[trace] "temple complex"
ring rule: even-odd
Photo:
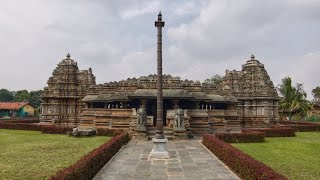
[[[227,70],[222,83],[218,85],[208,84],[190,80],[183,80],[179,77],[168,75],[162,75],[163,95],[163,113],[164,135],[170,139],[182,139],[203,133],[230,132],[237,132],[244,128],[260,128],[267,127],[278,122],[278,102],[279,98],[271,80],[263,66],[253,55],[242,67],[241,71],[231,71]],[[130,132],[137,138],[150,138],[155,135],[157,110],[157,75],[142,76],[138,78],[131,78],[117,82],[110,82],[96,85],[94,76],[91,69],[82,71],[78,69],[76,62],[68,57],[62,60],[49,79],[42,96],[42,108],[41,123],[61,124],[83,128],[91,127],[102,128],[115,128],[124,129]]]

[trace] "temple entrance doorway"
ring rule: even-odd
[[[148,100],[146,106],[146,107],[147,116],[152,116],[153,118],[152,126],[156,126],[157,114],[157,101],[155,100]],[[171,100],[164,100],[163,105],[163,125],[166,126],[166,120],[167,110],[173,108],[173,104]]]

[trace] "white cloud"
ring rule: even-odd
[[[252,53],[264,64],[275,85],[279,84],[281,79],[286,75],[291,75],[295,82],[303,83],[309,94],[314,87],[319,85],[317,74],[319,65],[320,29],[320,1],[277,0],[263,1],[250,0],[240,1],[209,0],[199,1],[184,0],[174,1],[167,0],[159,1],[135,0],[93,1],[37,0],[24,1],[18,0],[0,1],[0,47],[1,51],[0,68],[0,88],[7,88],[11,90],[25,89],[42,89],[56,65],[69,51],[73,59],[77,60],[80,69],[92,68],[98,83],[123,79],[135,76],[147,75],[151,73],[156,73],[155,65],[156,61],[156,29],[154,25],[158,11],[162,10],[163,18],[166,23],[163,35],[163,56],[164,72],[195,80],[203,80],[215,74],[223,75],[226,69],[240,69]]]
[[[159,11],[160,7],[160,2],[158,1],[150,1],[144,2],[138,1],[138,2],[129,8],[122,11],[121,13],[121,17],[124,19],[129,19],[141,16],[147,14],[151,13],[155,13],[155,12]]]

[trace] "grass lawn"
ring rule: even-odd
[[[320,179],[320,132],[296,132],[296,137],[280,138],[266,138],[266,143],[237,143],[231,144],[234,146],[258,160],[273,168],[275,170],[286,176],[291,179],[309,179],[307,180],[316,179]]]
[[[110,139],[110,137],[101,136],[91,137],[84,137],[80,138],[70,137],[67,135],[43,134],[38,131],[10,130],[0,129],[0,179],[47,179],[57,171],[74,163],[90,151],[98,147]]]

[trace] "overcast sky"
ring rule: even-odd
[[[67,53],[71,53],[71,58],[77,61],[80,69],[87,69],[91,67],[98,83],[123,79],[156,73],[156,30],[154,22],[160,9],[166,22],[163,34],[163,53],[164,73],[180,76],[182,79],[203,80],[217,74],[224,75],[226,69],[235,70],[241,70],[241,66],[253,54],[264,64],[274,84],[278,85],[283,77],[288,76],[292,77],[295,82],[303,83],[305,88],[309,95],[312,89],[320,85],[319,71],[320,63],[320,0],[267,0],[263,1],[251,0],[214,0],[210,1],[166,0],[159,1],[145,0],[116,0],[112,1],[92,0],[0,0],[0,88],[6,88],[10,90],[26,89],[31,90],[42,89],[56,66]]]

